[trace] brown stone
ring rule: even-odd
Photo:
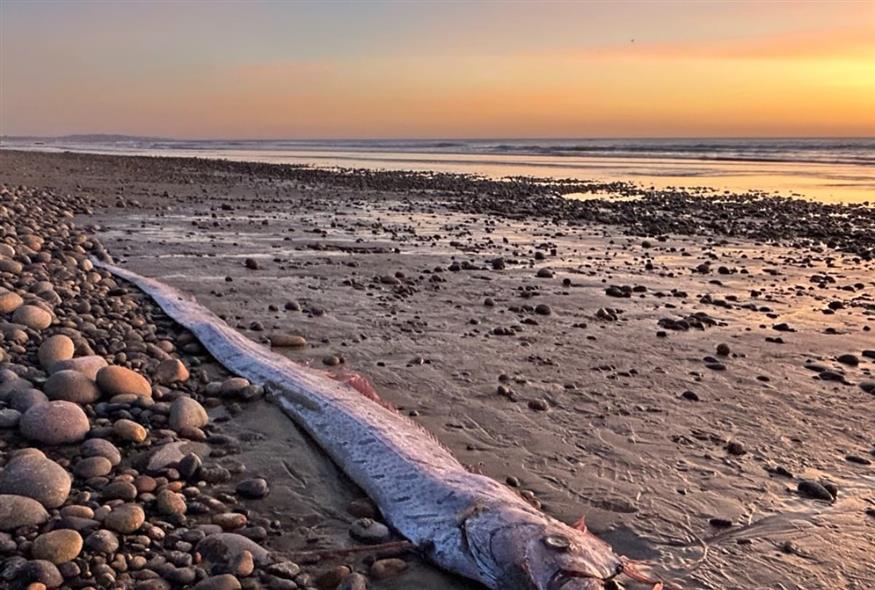
[[[124,534],[130,534],[138,530],[145,523],[145,514],[142,507],[137,504],[127,503],[115,507],[105,518],[103,524],[109,529],[116,532]]]
[[[98,371],[96,381],[101,391],[110,396],[129,394],[133,394],[145,397],[151,397],[152,393],[151,387],[148,381],[141,375],[133,370],[118,366],[108,366]]]
[[[71,561],[77,557],[83,548],[83,539],[79,533],[70,529],[58,529],[42,534],[35,539],[31,550],[32,557],[45,560],[57,565]]]
[[[75,350],[75,346],[72,340],[68,336],[61,334],[56,334],[43,341],[38,350],[38,358],[44,369],[50,370],[56,362],[73,358]]]
[[[12,319],[14,323],[20,324],[37,331],[43,330],[49,327],[52,323],[52,314],[42,308],[35,305],[26,304],[17,308],[13,314]]]

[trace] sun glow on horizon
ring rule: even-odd
[[[35,6],[12,0],[0,5],[0,135],[58,135],[72,133],[117,133],[184,138],[527,137],[875,136],[875,3],[772,5],[733,3],[690,6],[676,3],[648,4],[554,4],[498,3],[399,5],[390,3],[317,5],[309,4],[229,3],[204,12],[194,3],[182,3],[168,21],[169,5],[71,3]]]

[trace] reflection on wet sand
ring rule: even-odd
[[[80,152],[220,159],[236,161],[352,168],[463,173],[499,178],[524,176],[537,178],[591,180],[599,182],[629,181],[644,187],[668,188],[677,187],[720,194],[725,191],[761,193],[804,198],[833,203],[875,203],[875,166],[869,164],[778,161],[728,161],[714,159],[621,157],[567,155],[426,153],[297,149],[274,150],[266,149],[192,149],[182,148],[144,149],[85,147],[72,148]],[[39,146],[39,151],[52,151],[57,148]]]

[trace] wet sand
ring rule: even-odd
[[[872,548],[875,538],[874,397],[870,389],[875,367],[875,267],[865,235],[872,212],[853,210],[851,228],[821,223],[836,248],[825,247],[805,220],[771,229],[782,244],[766,244],[769,212],[790,216],[794,208],[736,208],[751,217],[728,225],[723,211],[698,203],[680,210],[667,198],[662,210],[642,208],[650,220],[686,218],[654,236],[631,235],[648,222],[604,224],[591,200],[582,205],[589,214],[570,215],[567,205],[520,194],[502,196],[422,181],[416,190],[385,188],[369,176],[301,180],[260,167],[247,174],[214,163],[2,152],[0,180],[94,197],[93,213],[77,220],[93,228],[117,262],[195,294],[200,301],[257,341],[277,332],[304,335],[310,346],[288,356],[331,371],[346,370],[365,374],[384,398],[428,428],[467,465],[532,495],[551,514],[569,522],[584,514],[590,527],[620,551],[690,588],[866,588],[874,586]],[[270,541],[277,551],[349,546],[347,503],[359,493],[279,411],[265,402],[248,406],[228,422],[230,428],[261,433],[237,457],[272,483],[270,507],[294,532]],[[473,588],[418,563],[404,575],[374,584],[378,588]],[[812,500],[796,490],[803,479],[835,484],[835,501]],[[687,235],[698,220],[712,235]],[[625,211],[606,206],[609,221]]]

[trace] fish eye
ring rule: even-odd
[[[560,535],[546,535],[542,540],[545,546],[556,551],[567,551],[570,549],[571,543],[567,537]]]

